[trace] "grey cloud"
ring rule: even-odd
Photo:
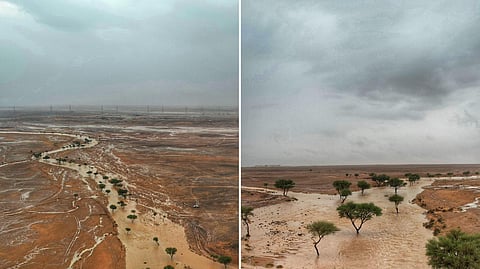
[[[84,102],[90,100],[95,103],[136,102],[153,104],[204,105],[223,105],[236,106],[238,102],[238,12],[236,3],[227,1],[136,1],[59,1],[48,0],[44,1],[12,1],[25,15],[14,19],[0,18],[0,30],[8,43],[2,43],[5,51],[15,51],[8,58],[8,64],[0,64],[0,106],[14,102],[20,105],[39,105],[53,101],[61,103]],[[97,98],[80,98],[78,91]],[[57,98],[47,98],[53,94]]]
[[[391,163],[452,162],[479,162],[472,148],[479,144],[478,132],[471,132],[480,112],[474,103],[480,97],[476,93],[480,84],[480,36],[476,33],[480,24],[477,1],[452,2],[448,1],[298,1],[294,4],[290,1],[242,1],[242,113],[242,142],[245,146],[242,162],[246,165],[267,163],[298,164]],[[276,141],[289,141],[281,147],[267,138],[276,133]],[[316,157],[303,149],[316,148]],[[276,109],[261,105],[272,103],[279,104]],[[288,159],[283,152],[295,151]],[[461,147],[465,154],[457,152]]]
[[[18,5],[35,18],[39,22],[64,31],[81,31],[86,30],[103,25],[117,25],[122,24],[122,18],[107,12],[96,9],[84,4],[78,4],[73,1],[44,0],[40,1],[30,0],[13,1],[8,1]]]
[[[247,2],[245,14],[246,18],[244,25],[244,51],[246,68],[257,63],[258,58],[269,57],[278,61],[286,57],[299,61],[304,61],[311,65],[308,76],[316,76],[317,84],[340,91],[353,92],[364,98],[379,98],[378,91],[389,92],[393,95],[421,98],[427,105],[437,106],[457,88],[467,86],[478,82],[478,75],[471,71],[469,76],[455,71],[460,68],[468,69],[477,67],[477,63],[465,55],[469,50],[473,55],[480,51],[476,48],[480,39],[472,31],[478,23],[479,17],[470,7],[474,2],[467,2],[463,5],[442,2],[445,6],[428,1],[413,3],[393,1],[360,1],[360,3],[301,1],[301,5],[289,5],[284,0],[279,4],[269,1],[261,1],[264,5]],[[315,21],[325,13],[332,18],[331,25],[316,25]],[[416,36],[417,29],[406,28],[412,18],[419,23],[411,27],[425,28],[424,32]],[[297,14],[308,15],[304,18],[289,17],[288,14]],[[265,14],[259,14],[259,9],[249,13],[249,8],[260,9]],[[250,80],[248,69],[245,80]]]

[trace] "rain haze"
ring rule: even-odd
[[[237,1],[221,0],[196,1],[192,0],[169,1],[97,0],[93,1],[77,0],[24,0],[20,1],[0,0],[0,106],[22,105],[27,106],[66,104],[93,105],[177,105],[200,106],[238,106],[238,5]]]
[[[294,1],[263,0],[259,1],[245,0],[242,4],[242,166],[267,165],[394,164],[478,163],[480,159],[480,34],[480,3],[476,1]]]

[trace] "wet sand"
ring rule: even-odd
[[[429,268],[425,254],[425,243],[433,236],[431,231],[424,228],[422,224],[427,221],[423,209],[417,205],[410,202],[422,191],[422,187],[432,184],[433,179],[422,179],[419,184],[398,189],[398,194],[404,196],[405,200],[399,207],[400,214],[396,215],[394,203],[388,201],[388,196],[394,194],[393,188],[383,187],[366,190],[364,197],[359,192],[355,192],[346,200],[357,202],[372,202],[382,208],[383,215],[366,222],[358,237],[349,219],[339,219],[336,209],[340,204],[338,195],[311,194],[289,192],[289,196],[299,200],[287,202],[255,209],[250,228],[251,237],[247,240],[242,240],[242,268],[258,268],[283,266],[283,268]],[[306,225],[317,220],[331,221],[339,227],[340,231],[332,235],[327,236],[319,243],[320,257],[317,258],[312,242],[311,236],[306,229]],[[263,188],[257,188],[258,191],[264,191]],[[242,233],[245,233],[245,227],[242,227]]]
[[[113,212],[112,216],[117,225],[118,235],[126,250],[126,268],[142,268],[143,266],[156,268],[164,266],[168,264],[182,268],[222,268],[222,265],[195,253],[190,250],[183,227],[170,221],[169,219],[160,217],[166,214],[157,208],[147,209],[143,207],[137,207],[136,202],[126,199],[127,206],[123,209],[118,206],[118,209]],[[95,180],[97,184],[103,183],[106,184],[108,189],[114,190],[113,185],[105,181],[100,174],[94,175],[97,170],[95,167],[88,165],[79,165],[72,163],[57,164],[55,160],[50,159],[46,160],[41,159],[41,162],[63,167],[77,171],[86,185],[90,188],[87,179]],[[107,196],[109,204],[117,205],[118,200],[118,194],[112,193]],[[166,247],[174,247],[178,249],[172,260],[165,252]],[[82,140],[86,138],[90,139],[91,143],[87,144],[84,148],[94,147],[99,143],[95,139],[87,137],[80,137]],[[124,179],[124,184],[128,186],[128,179],[125,179],[121,176],[113,174],[106,174],[110,178],[115,178]],[[43,153],[41,157],[56,153],[69,149],[58,149]],[[137,220],[132,221],[127,218],[128,215],[132,214],[132,210],[138,216]],[[158,245],[153,241],[153,237],[158,237],[160,241]],[[128,233],[125,231],[128,226],[132,230]],[[153,212],[161,213],[154,217]],[[80,258],[76,261],[72,261],[72,265],[76,263]],[[61,135],[70,136],[67,134],[59,134]],[[89,174],[89,171],[94,172]]]

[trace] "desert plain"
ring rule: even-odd
[[[100,111],[45,110],[39,111],[28,110],[0,111],[0,215],[2,219],[0,227],[0,268],[162,268],[168,264],[178,268],[225,268],[216,260],[220,256],[232,257],[231,268],[237,268],[238,256],[238,114],[233,110],[163,112],[105,111]],[[169,247],[177,248],[172,258],[164,250]]]
[[[435,235],[442,235],[453,229],[457,228],[469,233],[480,233],[480,210],[478,204],[480,197],[480,165],[468,164],[440,164],[438,165],[361,165],[339,166],[310,166],[298,167],[276,166],[242,167],[242,206],[254,207],[253,214],[250,218],[250,237],[246,237],[246,226],[242,224],[241,257],[242,268],[430,268],[425,251],[425,244]],[[352,182],[351,189],[353,193],[345,202],[373,203],[381,208],[383,215],[375,217],[364,224],[358,236],[349,220],[338,216],[336,209],[341,203],[332,184],[336,180],[346,180]],[[399,206],[398,216],[394,204],[387,199],[394,194],[394,189],[387,186],[376,187],[371,178],[370,173],[384,174],[406,180],[405,173],[415,173],[420,175],[421,179],[412,185],[408,184],[398,189],[398,194],[406,198]],[[332,222],[341,230],[333,234],[324,237],[318,245],[320,254],[317,258],[311,235],[305,227],[310,223],[321,220]],[[292,179],[296,184],[288,193],[286,198],[274,185],[277,179]],[[362,194],[356,184],[362,179],[373,186]]]

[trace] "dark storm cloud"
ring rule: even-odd
[[[122,18],[109,13],[108,11],[97,9],[79,2],[69,1],[47,0],[38,1],[32,0],[25,0],[17,1],[13,0],[8,2],[14,3],[30,15],[38,22],[60,30],[76,32],[90,29],[101,26],[121,25]]]
[[[121,104],[220,105],[236,105],[238,101],[238,10],[236,2],[219,0],[203,1],[115,1],[111,0],[93,1],[8,1],[0,0],[0,60],[0,105],[47,105],[51,102],[62,104],[68,103]]]
[[[469,148],[480,144],[477,139],[463,142],[466,146],[459,145],[457,139],[478,135],[478,130],[468,130],[476,124],[465,124],[480,116],[480,108],[468,104],[476,98],[480,82],[480,35],[476,34],[480,25],[480,4],[474,1],[305,1],[242,1],[242,113],[242,127],[245,164],[270,163],[318,164],[345,163],[440,162],[479,162],[472,150],[455,158],[444,154],[450,152],[434,145],[432,140],[450,150],[447,145]],[[427,128],[423,136],[414,132],[415,127],[421,130]],[[410,159],[407,152],[411,152],[419,158]],[[364,138],[368,138],[375,143],[367,143]],[[260,109],[264,103],[271,106]],[[312,148],[318,154],[312,155]],[[273,141],[267,137],[277,137]],[[396,154],[386,154],[386,150]]]

